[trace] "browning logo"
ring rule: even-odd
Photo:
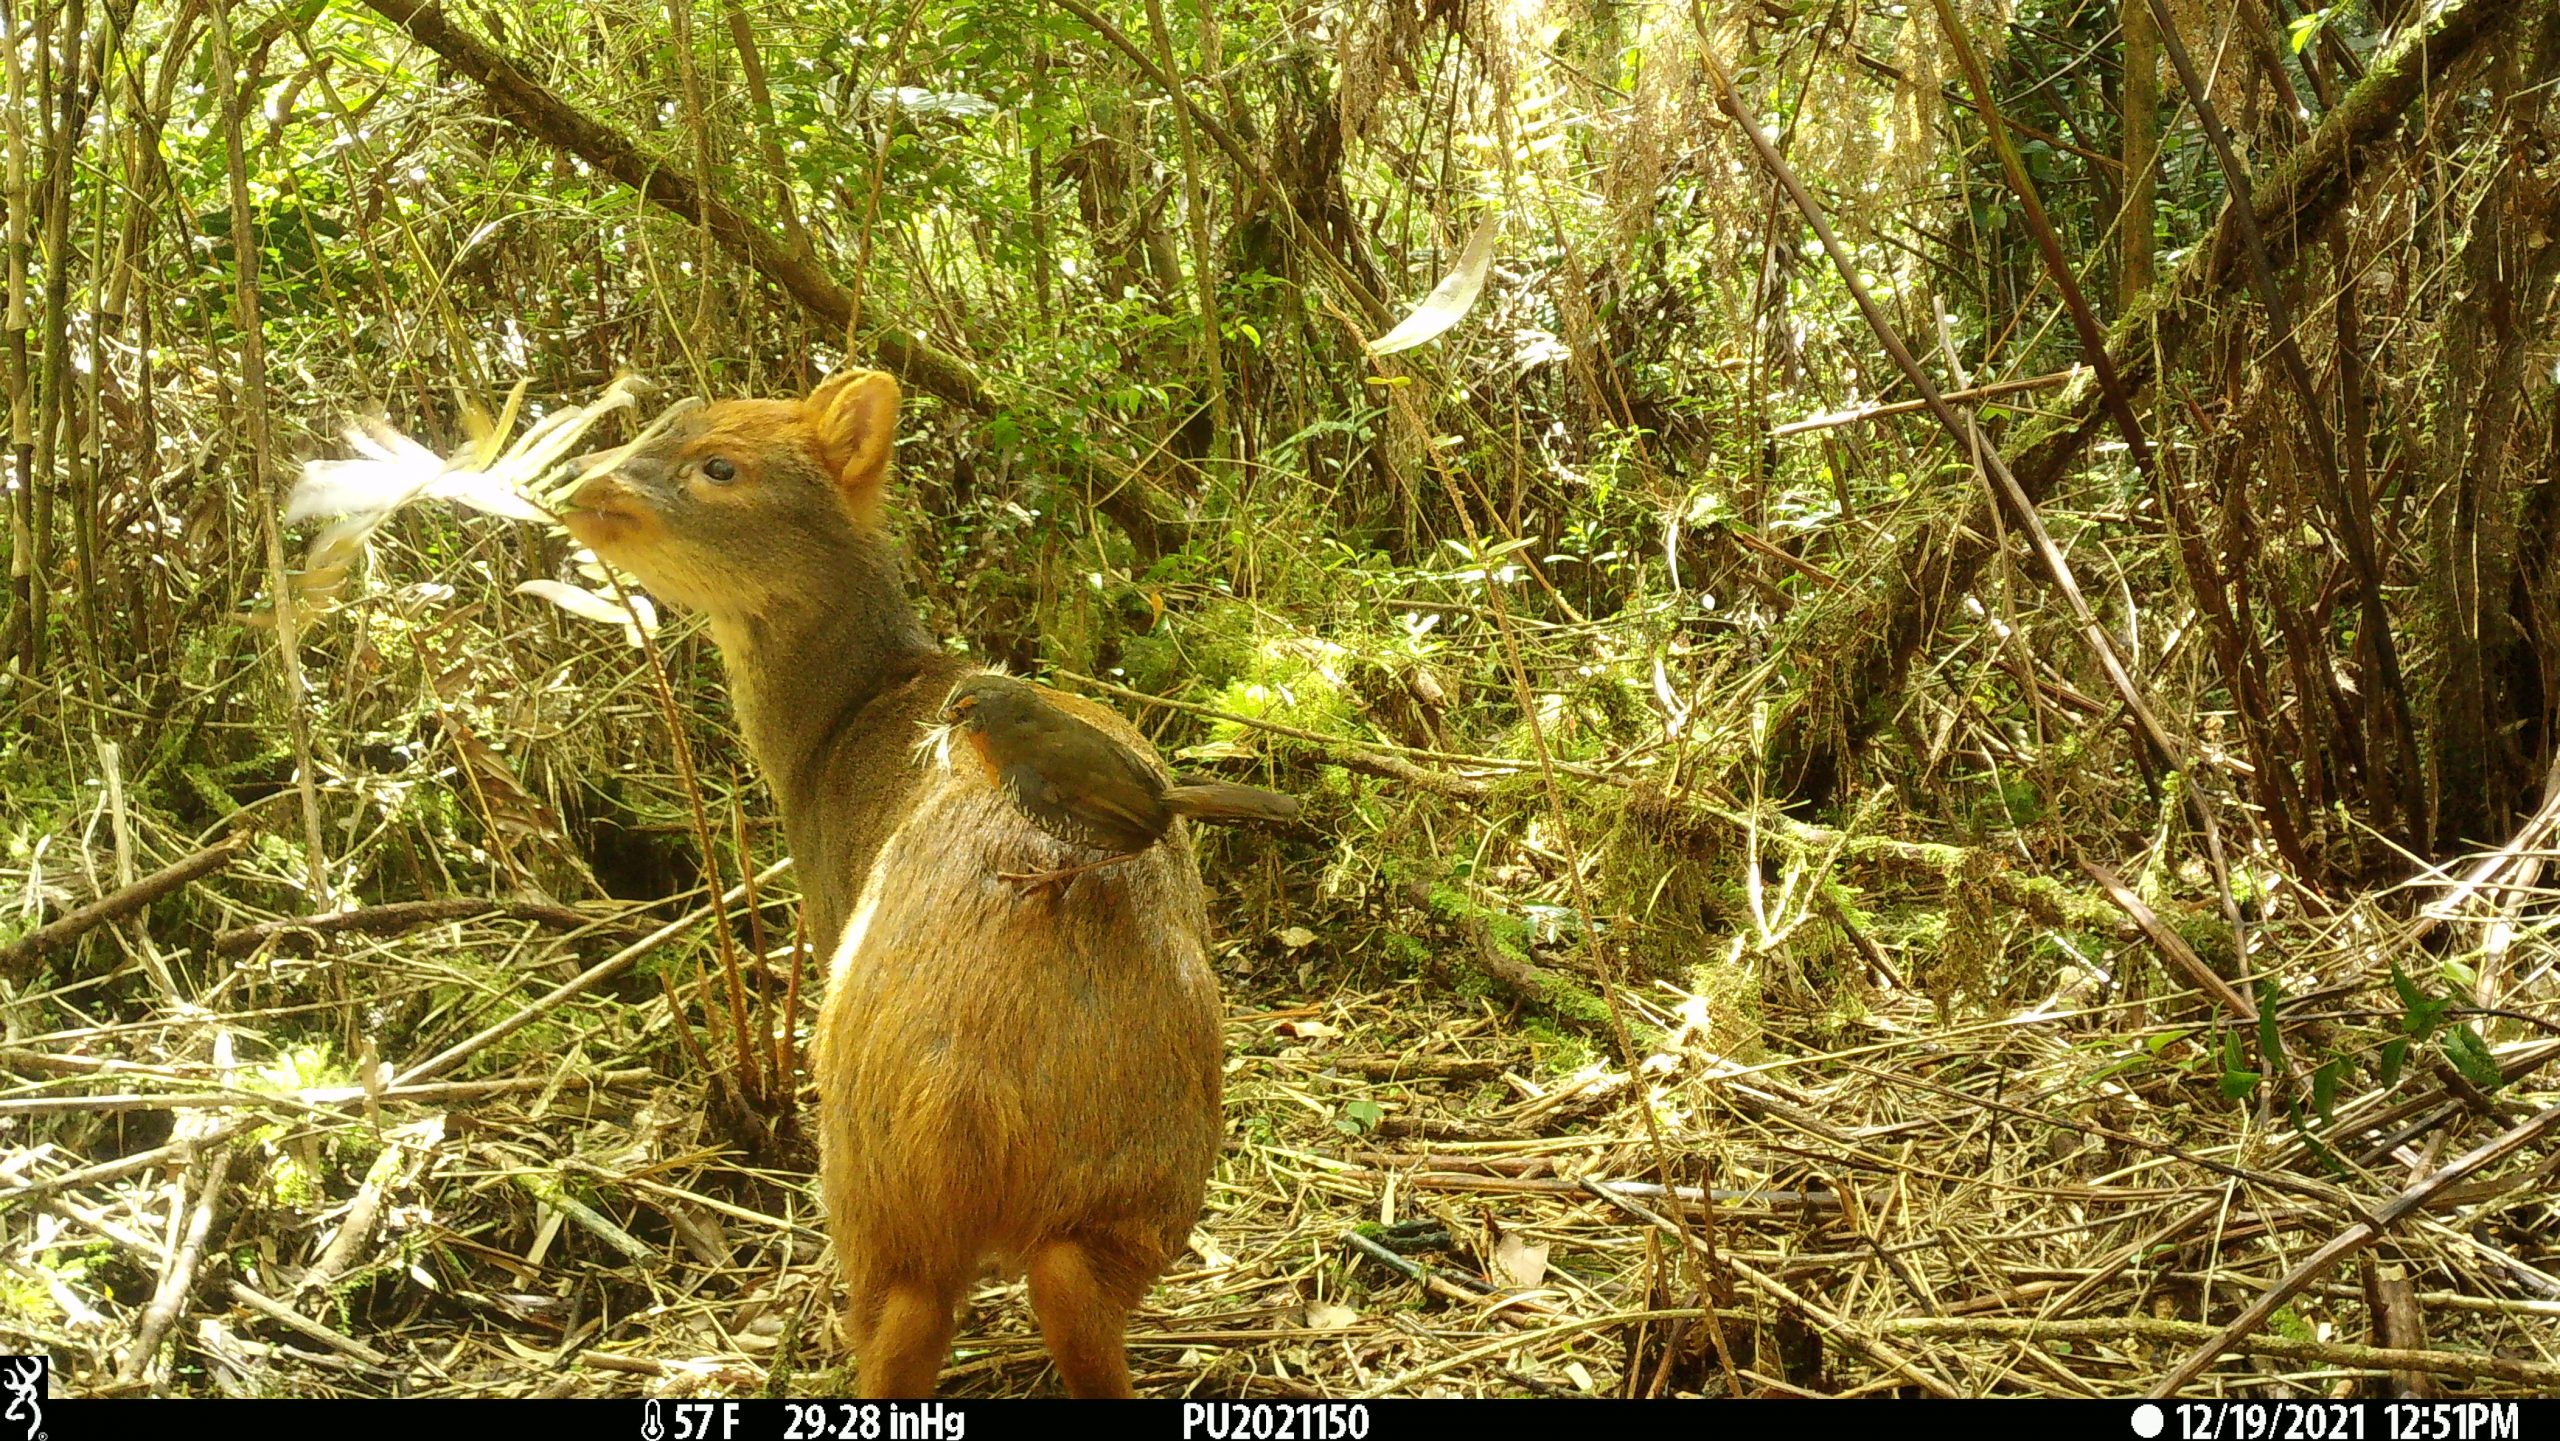
[[[0,1397],[5,1397],[5,1407],[0,1407],[0,1436],[13,1441],[45,1441],[43,1404],[49,1395],[49,1360],[39,1356],[0,1356]]]

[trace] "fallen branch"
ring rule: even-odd
[[[884,317],[809,258],[718,197],[681,168],[644,150],[636,140],[579,110],[526,73],[510,58],[452,23],[433,0],[364,0],[368,6],[481,86],[498,115],[541,141],[582,160],[686,224],[701,225],[731,258],[789,295],[813,318],[837,334],[865,338],[883,366],[911,386],[977,415],[992,414],[1003,405],[967,360],[924,341],[907,323]],[[1096,505],[1149,554],[1161,554],[1184,521],[1181,505],[1145,476],[1097,454],[1092,461],[1112,482]]]
[[[1577,1319],[1501,1338],[1493,1342],[1463,1350],[1404,1371],[1357,1394],[1362,1400],[1409,1395],[1417,1384],[1470,1364],[1509,1352],[1531,1343],[1573,1335],[1615,1325],[1629,1325],[1657,1321],[1697,1320],[1710,1313],[1695,1307],[1627,1311]],[[1277,1332],[1258,1332],[1248,1334],[1257,1340]],[[1131,1345],[1139,1344],[1141,1337],[1131,1336]]]
[[[225,1142],[254,1127],[266,1123],[263,1117],[235,1118],[202,1135],[183,1134],[166,1144],[109,1161],[101,1162],[41,1180],[26,1182],[0,1192],[0,1202],[18,1203],[64,1191],[118,1180],[169,1164],[190,1165],[204,1147]]]
[[[1775,426],[1769,432],[1773,438],[1844,426],[1871,419],[1918,412],[1930,408],[1928,399],[1913,399],[1825,413]],[[2068,383],[2078,378],[2082,368],[2076,365],[2067,370],[1973,386],[1944,393],[1940,399],[1952,403],[1968,403],[2026,390],[2045,388]]]
[[[1345,1233],[1343,1240],[1362,1254],[1417,1283],[1432,1294],[1470,1307],[1482,1307],[1490,1319],[1519,1328],[1531,1326],[1530,1316],[1549,1319],[1568,1314],[1533,1296],[1508,1298],[1469,1277],[1455,1276],[1432,1268],[1397,1253],[1368,1236],[1355,1231]]]
[[[2242,1023],[2254,1023],[2257,1010],[2225,979],[2216,972],[2117,877],[2103,865],[2083,859],[2081,867],[2127,915],[2152,945],[2202,989],[2217,999]]]
[[[228,864],[251,840],[247,832],[237,832],[175,863],[65,915],[0,949],[0,977],[22,979],[41,959],[95,929],[116,922]]]
[[[1377,1080],[1448,1079],[1453,1080],[1489,1080],[1500,1076],[1507,1063],[1494,1059],[1439,1056],[1338,1057],[1324,1058],[1324,1064],[1333,1069]]]
[[[270,941],[286,944],[336,934],[393,935],[428,926],[494,916],[572,929],[612,923],[617,917],[592,914],[569,906],[465,897],[392,903],[322,916],[291,917],[225,930],[215,936],[212,948],[217,955],[236,955],[251,952]]]
[[[844,334],[859,325],[854,296],[832,278],[667,161],[644,151],[634,140],[578,110],[529,75],[510,58],[452,24],[433,0],[365,0],[365,4],[481,86],[499,115],[539,139],[576,156],[687,223],[701,224],[732,258],[785,291],[814,316]],[[912,329],[893,320],[870,325],[867,337],[887,369],[912,386],[974,412],[986,413],[996,404],[968,363],[915,337]]]
[[[365,1365],[387,1370],[395,1363],[384,1353],[302,1315],[280,1302],[235,1280],[227,1287],[233,1299],[269,1320],[303,1336],[340,1352]]]
[[[118,1371],[117,1381],[129,1385],[144,1381],[164,1337],[175,1324],[193,1290],[210,1235],[213,1220],[236,1154],[228,1144],[217,1147],[201,1166],[187,1172],[194,1183],[194,1199],[188,1208],[183,1237],[169,1262],[152,1299],[135,1326],[132,1342]]]
[[[1538,1194],[1584,1194],[1593,1184],[1624,1195],[1659,1200],[1664,1188],[1657,1182],[1611,1181],[1592,1182],[1556,1177],[1509,1177],[1437,1170],[1405,1171],[1373,1167],[1397,1175],[1399,1184],[1412,1189],[1472,1192]],[[1718,1211],[1737,1207],[1837,1211],[1842,1207],[1838,1195],[1794,1190],[1747,1190],[1716,1188],[1711,1193]],[[1683,1186],[1677,1188],[1678,1200],[1694,1205],[1701,1201],[1700,1188]]]
[[[472,1081],[393,1086],[369,1094],[360,1086],[313,1088],[292,1092],[266,1092],[247,1090],[21,1097],[0,1100],[0,1117],[208,1110],[273,1107],[305,1112],[337,1108],[362,1108],[369,1103],[392,1102],[432,1104],[567,1085],[581,1085],[596,1089],[640,1083],[653,1075],[643,1067],[561,1078],[540,1075]]]
[[[548,1171],[516,1172],[512,1179],[522,1191],[584,1229],[633,1262],[645,1267],[658,1266],[664,1259],[656,1249],[634,1237],[602,1213],[570,1193],[559,1175]]]
[[[1772,737],[1773,768],[1800,799],[1819,803],[1833,797],[1874,726],[1898,711],[1884,700],[1902,689],[1911,661],[1960,610],[1982,567],[1992,559],[1997,528],[1987,499],[1976,501],[1961,525],[1915,527],[1881,573],[1905,578],[1871,605],[1843,609],[1800,645],[1804,653],[1842,657],[1778,718]],[[2329,231],[2323,221],[2364,163],[2397,132],[2407,110],[2517,12],[2506,0],[2455,0],[2411,27],[2405,40],[2375,58],[2366,77],[2252,188],[2257,223],[2279,265],[2290,261],[2304,243]],[[2113,327],[2110,347],[2129,393],[2139,394],[2156,376],[2155,366],[2178,364],[2193,339],[2219,322],[2222,300],[2249,280],[2229,236],[2227,215],[2182,266]],[[2102,425],[2104,398],[2091,372],[2060,397],[2060,413],[2015,445],[2014,475],[2031,501],[2046,496]]]
[[[714,908],[707,904],[649,933],[520,1009],[507,1018],[410,1067],[394,1079],[394,1089],[430,1079],[552,1011],[569,1000],[621,973],[659,944],[707,918]],[[723,905],[741,901],[753,887],[773,879],[791,864],[788,857],[777,861],[721,897]]]
[[[325,1291],[352,1268],[398,1189],[413,1183],[431,1146],[407,1137],[393,1137],[376,1156],[354,1197],[350,1200],[315,1263],[296,1283],[297,1296]]]
[[[1583,1189],[1623,1209],[1668,1235],[1684,1239],[1711,1262],[1727,1268],[1760,1293],[1796,1309],[1838,1341],[1866,1355],[1873,1362],[1945,1400],[1962,1399],[1962,1392],[1868,1333],[1863,1324],[1849,1320],[1727,1252],[1710,1253],[1704,1241],[1681,1230],[1674,1222],[1639,1204],[1615,1188],[1586,1180]]]

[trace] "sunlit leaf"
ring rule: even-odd
[[[978,118],[997,113],[997,104],[981,96],[963,92],[939,92],[911,86],[875,88],[870,95],[875,103],[890,104],[911,112],[957,118]]]
[[[634,613],[640,609],[638,597],[634,597],[634,606],[628,609],[614,597],[550,579],[536,579],[522,582],[515,588],[517,593],[532,595],[549,601],[571,614],[586,619],[612,624],[628,626],[634,623]],[[654,611],[646,615],[646,622],[654,626]]]
[[[1379,357],[1411,349],[1440,337],[1466,315],[1478,299],[1490,269],[1494,243],[1500,228],[1501,214],[1497,211],[1487,215],[1468,239],[1456,265],[1409,315],[1386,335],[1368,343],[1368,353]]]
[[[1352,1308],[1332,1302],[1314,1300],[1305,1306],[1305,1320],[1309,1328],[1319,1330],[1340,1330],[1351,1326],[1359,1320],[1359,1313]]]
[[[2495,1058],[2477,1032],[2468,1024],[2458,1024],[2447,1030],[2442,1042],[2447,1057],[2462,1076],[2485,1091],[2494,1091],[2506,1085],[2506,1079]]]

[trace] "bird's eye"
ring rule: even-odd
[[[705,477],[716,483],[725,484],[735,480],[737,473],[735,465],[725,457],[713,456],[701,462],[700,469]]]

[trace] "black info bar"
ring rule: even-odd
[[[2541,1400],[2327,1401],[2223,1400],[1960,1401],[1869,1399],[1831,1403],[1572,1400],[1158,1400],[1127,1402],[955,1399],[891,1402],[830,1400],[579,1400],[121,1401],[50,1397],[36,1418],[18,1414],[0,1425],[0,1441],[82,1441],[91,1437],[189,1436],[212,1426],[263,1436],[456,1441],[586,1441],[1001,1441],[1005,1438],[1091,1435],[1187,1441],[1374,1441],[1447,1436],[1483,1441],[1516,1436],[1541,1441],[1653,1441],[1701,1434],[1693,1427],[1784,1427],[1783,1441],[1842,1434],[1863,1441],[1908,1441],[1921,1436],[2122,1438],[2126,1441],[2560,1441],[2560,1402]]]

